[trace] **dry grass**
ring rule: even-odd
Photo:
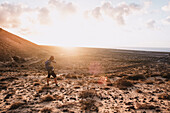
[[[82,111],[83,110],[87,111],[91,112],[89,111],[93,112],[96,111],[94,112],[98,112],[98,107],[95,106],[95,103],[96,101],[92,99],[88,99],[86,100],[81,100],[80,102]]]
[[[152,80],[148,80],[144,82],[147,84],[154,84],[154,81]]]
[[[85,99],[88,98],[92,98],[96,96],[97,97],[99,97],[96,91],[94,90],[84,90],[86,91],[82,91],[79,96],[81,96],[79,97]]]
[[[98,80],[90,80],[89,83],[98,84],[99,83]]]
[[[35,86],[39,86],[40,84],[40,82],[34,82],[33,86],[34,85]]]
[[[139,93],[143,93],[141,90],[137,89],[136,92]]]
[[[117,76],[114,74],[110,74],[106,76],[109,78],[113,78]]]
[[[6,90],[7,89],[9,85],[8,84],[4,84],[0,83],[0,92],[2,90]]]
[[[166,79],[170,80],[170,73],[166,73],[165,74],[164,73],[162,77],[164,78],[168,78]]]
[[[60,76],[55,79],[59,80],[63,80],[63,77]]]
[[[154,109],[159,107],[160,106],[155,106],[148,104],[142,104],[136,103],[136,107],[135,105],[136,109]]]
[[[68,74],[64,77],[66,78],[71,79],[77,79],[77,76],[75,75]]]
[[[45,86],[43,86],[36,91],[39,93],[41,93],[49,89],[51,89],[51,87],[49,86],[43,85]]]
[[[129,80],[145,80],[146,79],[145,75],[139,74],[137,75],[125,76],[124,78],[128,79]]]
[[[59,109],[64,108],[73,108],[73,107],[78,105],[78,103],[76,102],[68,102],[64,104],[58,106]]]
[[[82,78],[83,75],[73,75],[69,74],[64,77],[70,79],[75,79]]]
[[[52,112],[52,108],[46,107],[44,107],[41,111],[41,113],[51,113]]]
[[[18,80],[18,78],[11,76],[7,77],[4,77],[0,78],[0,81],[10,81],[11,82],[15,80]]]
[[[51,95],[47,95],[43,97],[42,98],[42,102],[44,102],[53,101],[54,99],[55,98]]]
[[[109,83],[108,81],[107,86],[113,86],[114,84],[110,82]]]
[[[120,80],[116,80],[115,85],[117,87],[122,90],[124,90],[128,88],[128,87],[132,87],[133,85],[134,84],[130,81],[125,79],[118,79]]]
[[[25,104],[21,102],[16,102],[12,104],[11,105],[9,109],[10,109],[10,110],[19,108],[20,107]]]
[[[54,94],[53,97],[57,99],[55,100],[59,100],[62,101],[64,99],[64,95],[60,95]]]

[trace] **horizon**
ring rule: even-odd
[[[170,48],[170,7],[170,3],[168,0],[162,1],[147,0],[135,1],[136,0],[129,1],[117,0],[113,1],[107,0],[95,0],[92,2],[87,1],[67,0],[42,0],[38,0],[35,2],[28,2],[25,0],[0,0],[0,14],[4,16],[0,16],[0,27],[14,34],[39,45],[59,46],[74,47],[83,47],[106,48],[112,48],[110,49],[119,48]]]
[[[42,46],[46,46],[57,47],[61,47],[67,49],[71,50],[69,49],[74,48],[92,48],[101,49],[99,48],[104,49],[111,49],[126,50],[132,50],[137,51],[135,50],[140,51],[149,51],[153,52],[151,51],[156,52],[170,52],[170,47],[114,47],[110,48],[108,47],[104,47],[90,46],[68,46],[54,45],[42,44],[38,44],[35,42],[33,42],[24,38],[19,36],[19,37],[31,42],[32,43]],[[5,29],[2,30],[4,30],[10,33],[11,33],[11,32]],[[12,33],[12,34],[16,35],[17,34]],[[1,27],[0,29],[2,29]]]

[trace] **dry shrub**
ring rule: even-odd
[[[36,86],[40,85],[40,82],[36,82],[32,85]]]
[[[165,74],[164,73],[162,77],[164,78],[168,78],[166,79],[170,80],[170,73],[166,73]]]
[[[124,90],[128,88],[128,87],[132,87],[133,85],[134,84],[130,81],[125,79],[119,79],[118,81],[117,79],[115,83],[116,87],[117,87],[122,90]]]
[[[136,109],[152,109],[159,108],[159,106],[155,106],[148,104],[142,104],[136,103],[136,107],[135,105]]]
[[[43,86],[36,91],[39,93],[41,93],[46,90],[51,89],[51,87],[49,86],[43,85],[45,86]]]
[[[106,90],[110,90],[110,88],[109,87],[105,87],[102,89]]]
[[[158,95],[158,99],[161,99],[170,100],[170,95],[169,95],[165,93],[164,93],[160,95]]]
[[[83,75],[73,75],[69,74],[65,76],[65,78],[74,79],[82,78]]]
[[[55,94],[52,96],[58,100],[62,101],[64,99],[64,95],[59,95]]]
[[[137,89],[136,92],[139,93],[143,93],[141,90]]]
[[[8,77],[4,77],[0,78],[0,81],[10,81],[11,82],[15,80],[18,80],[18,78],[10,76]]]
[[[42,98],[42,102],[44,102],[53,101],[54,99],[55,98],[51,95],[47,95]]]
[[[145,80],[146,79],[145,75],[139,74],[137,75],[132,75],[123,77],[130,80]]]
[[[160,76],[162,75],[157,73],[155,74],[151,74],[150,77],[155,77]]]
[[[21,102],[16,102],[12,104],[11,105],[9,109],[10,109],[10,110],[19,108],[21,106],[25,104]]]
[[[107,82],[107,86],[113,86],[114,84],[110,82]]]
[[[82,86],[85,82],[86,81],[80,80],[82,81],[77,81],[77,85],[78,85]]]
[[[9,85],[7,84],[0,84],[0,91],[4,89],[5,91],[7,89]]]
[[[111,74],[106,76],[109,78],[113,78],[117,75]]]
[[[154,81],[152,80],[148,80],[144,83],[149,84],[154,84]]]
[[[64,108],[72,108],[77,105],[77,102],[69,102],[62,105],[59,105],[58,107],[59,109]]]
[[[74,86],[75,89],[80,89],[80,86]]]
[[[98,112],[98,107],[95,106],[95,103],[96,101],[92,99],[85,99],[87,100],[82,100],[80,101],[81,107],[82,110],[89,111],[94,112],[92,111]]]
[[[90,80],[89,83],[99,84],[97,83],[99,83],[98,80]]]
[[[52,112],[52,108],[46,107],[44,107],[41,111],[41,113],[51,113]]]
[[[77,76],[75,75],[68,74],[64,77],[66,78],[73,79],[77,79]]]
[[[63,80],[63,77],[60,76],[55,79],[59,80]]]
[[[96,91],[94,90],[84,90],[86,91],[82,91],[79,96],[81,96],[79,97],[85,99],[88,98],[92,98],[96,96],[97,97],[99,97]]]

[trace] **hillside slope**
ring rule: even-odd
[[[46,53],[48,51],[46,50],[42,50],[42,48],[38,45],[22,38],[6,31],[0,28],[0,61],[7,61],[11,60],[11,59],[13,56],[26,57],[41,55]]]

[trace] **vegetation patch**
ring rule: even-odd
[[[144,75],[140,74],[136,75],[126,76],[124,78],[128,79],[129,80],[145,80],[146,78]]]
[[[63,80],[63,77],[58,77],[55,79],[59,80]]]
[[[133,85],[134,84],[130,81],[125,79],[118,79],[120,80],[116,80],[115,85],[117,87],[122,90],[124,90],[128,88],[128,87],[132,87]]]
[[[36,82],[32,85],[37,86],[41,85],[40,84],[40,82]]]
[[[47,107],[43,107],[45,108],[41,109],[41,113],[51,113],[52,112],[52,108]]]
[[[170,73],[166,73],[165,74],[164,73],[162,77],[164,78],[168,78],[166,79],[170,80]]]
[[[80,102],[82,111],[83,110],[89,112],[98,112],[98,108],[99,107],[95,106],[95,103],[96,101],[92,99],[87,99],[85,100],[81,100]]]
[[[55,98],[51,95],[47,95],[42,98],[42,102],[44,102],[53,101],[54,99]]]
[[[51,89],[51,87],[49,86],[43,85],[45,86],[43,86],[36,91],[39,93],[41,93],[49,89]]]
[[[144,83],[149,84],[154,84],[154,81],[152,80],[148,80]]]
[[[8,84],[0,84],[0,91],[4,89],[5,91],[8,87]]]
[[[12,104],[11,105],[9,109],[10,109],[10,110],[19,108],[20,107],[25,104],[21,102],[16,102]]]
[[[141,90],[137,89],[136,92],[139,93],[143,93]]]
[[[88,98],[92,98],[96,96],[97,97],[99,97],[96,91],[94,90],[85,90],[87,91],[82,91],[79,96],[81,96],[79,97],[85,99]]]
[[[15,80],[18,80],[18,78],[10,76],[8,77],[4,77],[0,78],[0,81],[10,81],[11,82]]]
[[[136,109],[152,109],[159,108],[159,106],[156,106],[148,104],[142,104],[136,103]]]

